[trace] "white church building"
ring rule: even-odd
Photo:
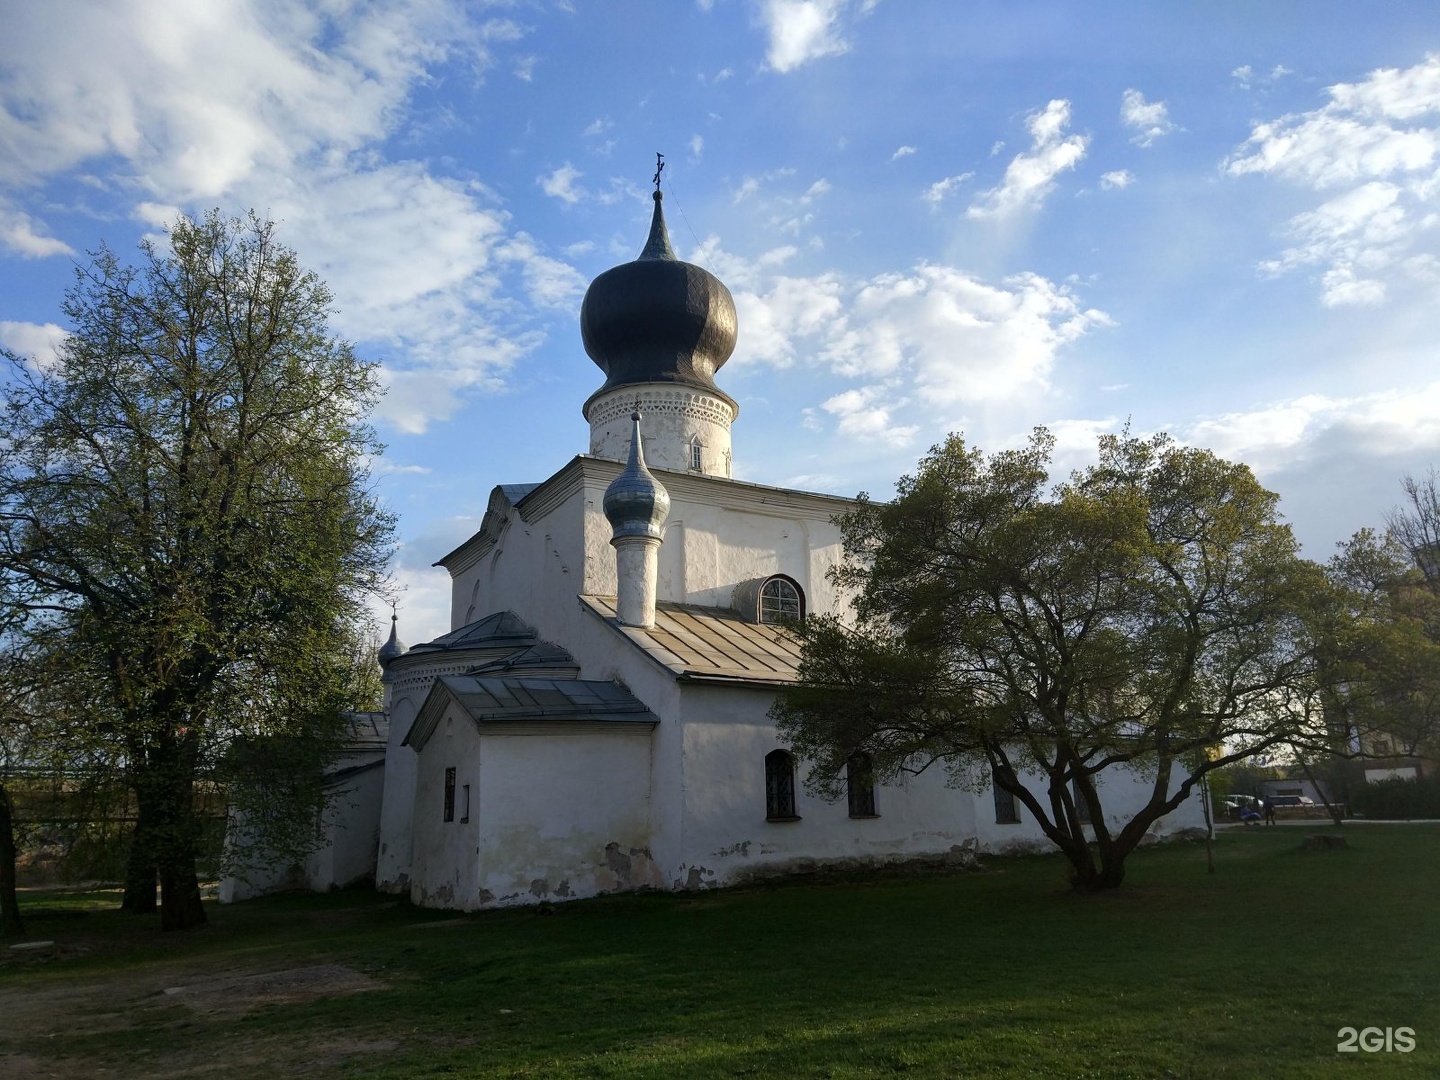
[[[784,618],[847,610],[827,573],[843,555],[835,516],[849,508],[848,499],[732,480],[731,426],[740,408],[713,380],[736,346],[736,312],[728,289],[708,271],[677,259],[670,245],[658,189],[649,236],[639,258],[601,274],[587,290],[580,319],[585,350],[607,377],[582,410],[591,428],[589,452],[572,458],[544,481],[494,487],[478,532],[438,561],[452,575],[452,632],[407,650],[393,633],[381,651],[388,727],[385,749],[350,767],[329,838],[345,858],[317,856],[283,880],[321,890],[367,878],[422,905],[465,910],[584,897],[623,889],[700,889],[831,865],[862,866],[1049,844],[1006,795],[956,789],[939,768],[880,786],[857,772],[845,802],[824,802],[805,789],[806,764],[789,753],[767,714],[777,690],[795,679],[798,649],[779,624]],[[1118,771],[1102,780],[1106,808],[1125,819],[1149,794],[1145,779]],[[1198,795],[1159,823],[1157,835],[1204,826]],[[221,898],[238,899],[280,884],[226,881]]]

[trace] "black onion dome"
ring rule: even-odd
[[[705,269],[677,259],[670,244],[662,208],[662,194],[657,190],[649,237],[638,259],[603,272],[590,284],[581,307],[581,333],[586,352],[608,377],[604,385],[592,398],[620,386],[642,383],[669,382],[693,386],[734,402],[714,385],[713,374],[728,360],[736,344],[737,324],[733,299],[726,285]]]

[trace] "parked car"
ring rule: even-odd
[[[1270,797],[1272,805],[1277,809],[1288,807],[1311,807],[1315,805],[1314,800],[1307,796],[1299,795],[1275,795]]]
[[[1239,819],[1243,810],[1247,807],[1259,811],[1260,807],[1260,799],[1254,796],[1244,795],[1229,795],[1222,800],[1222,807],[1226,816],[1232,819]]]

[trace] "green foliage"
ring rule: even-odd
[[[1015,795],[1073,862],[1077,886],[1100,889],[1120,884],[1124,859],[1157,818],[1181,805],[1202,773],[1278,744],[1311,738],[1318,726],[1312,613],[1329,605],[1330,588],[1319,568],[1301,559],[1289,528],[1278,521],[1275,495],[1261,487],[1247,468],[1168,440],[1103,437],[1098,463],[1047,491],[1052,436],[1038,429],[1026,448],[985,456],[955,435],[924,458],[916,475],[901,478],[894,502],[879,505],[864,498],[842,521],[846,559],[835,580],[855,596],[856,625],[815,617],[795,629],[802,641],[801,685],[780,695],[772,715],[799,752],[816,764],[811,786],[834,795],[849,755],[867,752],[883,778],[944,762],[963,784],[996,784]],[[1148,783],[1149,799],[1129,820],[1107,818],[1095,781],[1104,769],[1127,768]],[[1094,849],[1080,820],[1086,809],[1093,824]]]
[[[1381,743],[1391,748],[1386,753],[1433,755],[1440,750],[1440,593],[1412,551],[1393,529],[1380,534],[1368,529],[1356,533],[1331,560],[1328,569],[1345,606],[1345,617],[1328,637],[1323,669],[1327,714],[1344,748],[1357,747],[1373,753]]]
[[[1350,788],[1351,808],[1354,813],[1365,818],[1390,820],[1440,819],[1440,776],[1431,775],[1417,779],[1394,778],[1372,783],[1360,783]]]
[[[2,414],[8,437],[0,451],[0,573],[24,613],[28,647],[46,658],[75,727],[71,755],[102,757],[125,773],[138,802],[140,844],[159,872],[171,920],[202,919],[192,870],[202,828],[193,803],[197,779],[224,779],[233,747],[280,738],[296,753],[276,761],[272,783],[288,786],[342,739],[356,681],[349,662],[364,619],[363,596],[381,586],[394,523],[368,491],[368,459],[381,450],[363,419],[378,394],[375,368],[329,332],[330,292],[274,238],[271,223],[210,215],[174,224],[167,253],[146,241],[139,267],[126,266],[103,248],[78,274],[64,304],[72,329],[51,369],[11,356]]]

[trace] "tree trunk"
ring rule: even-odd
[[[182,930],[205,925],[207,921],[201,898],[195,869],[201,828],[195,813],[193,770],[184,766],[185,756],[183,751],[165,772],[160,790],[159,822],[155,852],[160,884],[160,919],[162,931]]]
[[[151,800],[144,784],[139,782],[136,786],[137,814],[136,825],[132,832],[130,847],[127,859],[126,872],[121,911],[132,914],[154,914],[157,910],[156,888],[157,876],[151,825],[154,816],[149,807]]]
[[[154,860],[149,850],[149,842],[142,832],[142,824],[138,823],[133,833],[127,862],[121,911],[132,914],[154,914],[157,910],[157,872]]]
[[[161,891],[160,918],[162,931],[181,930],[204,926],[207,922],[192,858],[187,868],[162,866],[160,873],[160,887]]]
[[[14,832],[13,808],[6,788],[0,782],[0,937],[20,937],[24,935],[24,931],[16,894],[16,866],[17,850]]]
[[[1338,808],[1332,804],[1325,790],[1317,779],[1309,763],[1303,756],[1299,756],[1299,761],[1302,769],[1319,796],[1326,810],[1336,827],[1343,827],[1343,818]]]

